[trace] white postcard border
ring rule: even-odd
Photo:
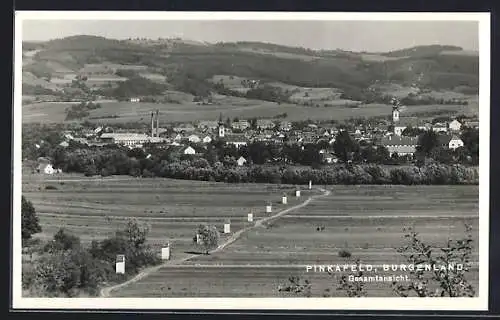
[[[13,147],[14,162],[13,169],[13,243],[12,308],[17,309],[162,309],[169,310],[199,309],[214,310],[246,309],[325,310],[488,310],[489,228],[489,137],[490,115],[490,13],[404,13],[346,12],[324,13],[274,12],[138,12],[114,11],[16,11],[15,16],[14,74]],[[390,21],[427,20],[437,21],[452,20],[479,22],[480,92],[479,102],[480,134],[480,156],[479,210],[480,214],[479,225],[479,297],[473,298],[403,298],[395,297],[373,298],[142,298],[23,298],[21,276],[22,265],[21,244],[21,203],[22,185],[21,180],[22,102],[22,20],[173,20],[338,20],[342,21],[365,20]]]

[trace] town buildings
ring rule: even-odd
[[[456,149],[464,146],[464,142],[456,135],[439,135],[438,138],[438,142],[441,147],[454,150]]]
[[[460,130],[462,126],[462,125],[459,121],[455,119],[456,120],[451,121],[449,124],[449,129],[452,131],[456,131],[454,132],[460,131]]]
[[[401,156],[402,155],[413,155],[416,151],[418,143],[418,137],[409,137],[397,135],[390,135],[384,136],[381,140],[380,145],[386,147],[390,155],[396,154]]]
[[[158,137],[152,137],[144,134],[136,133],[104,133],[99,136],[99,141],[105,143],[111,143],[123,145],[129,147],[140,147],[146,143],[162,143],[165,139]]]

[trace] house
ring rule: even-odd
[[[74,141],[81,144],[88,145],[88,140],[85,138],[75,138]]]
[[[457,136],[453,136],[449,142],[448,146],[449,148],[454,150],[456,149],[464,146],[464,142]]]
[[[224,140],[226,144],[231,144],[238,148],[242,146],[244,146],[248,144],[248,140],[244,134],[233,134],[225,137]]]
[[[464,147],[464,142],[457,136],[443,135],[439,135],[438,138],[439,145],[442,147],[454,150],[460,147]]]
[[[338,162],[338,158],[332,153],[330,152],[326,152],[328,153],[323,153],[322,156],[323,162],[329,164],[336,163]]]
[[[240,120],[238,121],[233,121],[231,125],[233,129],[244,130],[245,130],[250,127],[250,123],[246,120]]]
[[[252,140],[255,141],[266,141],[267,139],[265,135],[261,134],[257,134],[253,136]]]
[[[47,174],[54,174],[56,171],[52,166],[50,163],[40,163],[36,169],[38,173]]]
[[[418,126],[417,128],[424,131],[428,131],[431,130],[432,126],[432,124],[428,123],[424,123],[419,125]]]
[[[385,136],[381,139],[380,144],[388,149],[390,155],[396,153],[399,155],[412,155],[416,152],[416,148],[418,143],[418,137],[410,137],[395,135],[388,135],[390,136]]]
[[[447,132],[448,130],[447,125],[442,123],[437,123],[433,125],[432,130],[435,132]]]
[[[188,155],[192,155],[196,154],[196,153],[195,149],[189,146],[187,147],[183,150],[183,154]]]
[[[202,140],[201,139],[199,136],[195,135],[191,135],[188,137],[188,141],[194,143],[198,143]]]
[[[150,137],[144,134],[132,133],[103,133],[100,137],[100,142],[108,143],[112,143],[119,144],[130,147],[139,147],[145,143],[150,142]]]
[[[337,128],[333,127],[329,129],[331,130],[330,131],[331,135],[337,135],[339,131]]]
[[[398,120],[394,122],[394,134],[400,136],[401,136],[403,131],[408,127],[416,128],[419,127],[419,122],[417,117],[405,117],[403,118],[398,118]]]
[[[292,128],[292,123],[288,121],[281,121],[279,124],[279,129],[285,131],[290,131]]]
[[[240,156],[240,157],[237,161],[238,166],[242,166],[248,161],[242,156]]]
[[[459,121],[455,119],[456,120],[451,121],[448,126],[451,131],[460,131],[462,125]]]
[[[168,142],[168,139],[167,139],[160,137],[149,137],[148,143],[161,143]]]
[[[258,119],[257,122],[257,127],[261,129],[272,129],[275,127],[275,123],[271,120],[267,119]]]
[[[166,128],[156,128],[155,131],[156,134],[157,132],[158,136],[167,134],[168,133],[168,129]]]
[[[205,128],[213,130],[218,128],[218,122],[216,121],[200,121],[198,124],[198,128]]]
[[[479,121],[466,121],[468,122],[464,122],[464,126],[469,128],[478,129],[479,127]]]
[[[193,125],[189,124],[182,124],[179,126],[174,128],[173,130],[178,133],[185,132],[192,132],[196,129],[195,128]]]
[[[203,143],[209,144],[207,143],[209,143],[213,140],[212,139],[210,136],[206,136],[202,139]]]

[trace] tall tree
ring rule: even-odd
[[[464,146],[467,150],[472,156],[476,155],[477,157],[479,154],[479,130],[475,129],[467,129],[462,133],[461,138],[464,143]]]
[[[356,143],[351,137],[347,131],[340,131],[337,135],[336,139],[333,145],[333,146],[335,153],[342,161],[347,162],[350,158],[351,153],[356,151],[357,147]]]
[[[22,195],[22,239],[24,240],[31,239],[32,235],[38,233],[42,231],[35,209],[31,201],[25,200],[27,199]]]
[[[422,134],[419,138],[417,150],[427,156],[431,153],[434,148],[438,147],[439,143],[439,142],[437,134],[433,131],[426,131],[426,132]]]

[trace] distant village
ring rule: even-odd
[[[224,121],[221,113],[219,120],[201,121],[194,123],[184,123],[174,127],[164,128],[160,127],[159,110],[154,110],[151,114],[150,130],[146,133],[100,126],[92,130],[87,130],[77,133],[69,131],[64,132],[64,141],[60,143],[60,147],[68,147],[71,140],[89,146],[103,146],[113,144],[125,146],[130,149],[141,148],[148,144],[155,144],[160,147],[182,155],[194,155],[204,153],[207,145],[216,141],[239,148],[255,142],[268,142],[276,144],[298,145],[303,147],[308,144],[320,144],[325,147],[319,151],[322,164],[331,164],[339,162],[339,158],[335,154],[333,147],[337,134],[344,129],[330,125],[318,124],[309,124],[300,129],[294,128],[290,120],[254,119],[255,123],[251,124],[251,120]],[[391,121],[381,121],[379,125],[359,125],[348,132],[352,139],[361,144],[383,146],[388,150],[390,156],[394,155],[407,157],[411,159],[415,154],[419,142],[418,135],[402,134],[409,128],[424,131],[432,131],[437,132],[440,146],[446,149],[454,150],[464,146],[464,142],[460,137],[463,128],[479,129],[479,121],[465,121],[461,122],[456,119],[445,123],[434,123],[424,122],[415,117],[401,117],[401,106],[398,101],[394,101]],[[39,161],[38,172],[48,174],[60,173],[60,169],[55,169],[51,166],[50,161]],[[237,160],[237,166],[244,166],[248,160],[241,156]]]

